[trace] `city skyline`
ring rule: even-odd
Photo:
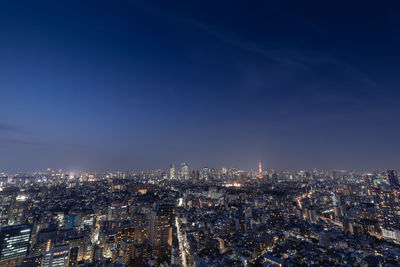
[[[140,173],[119,172],[109,173],[84,173],[72,175],[68,172],[48,170],[34,175],[8,176],[0,175],[0,266],[59,267],[95,266],[171,267],[220,266],[254,267],[269,266],[398,266],[400,259],[399,245],[400,241],[400,181],[396,170],[368,173],[354,173],[346,171],[326,171],[262,172],[262,178],[257,171],[249,172],[235,170],[204,168],[200,171],[190,170],[188,163],[183,163],[181,172],[175,173],[175,166],[170,164],[170,173],[157,170]]]
[[[115,3],[104,1],[71,2],[31,1],[14,2],[7,1],[0,4],[0,33],[4,41],[0,45],[0,88],[2,103],[0,107],[0,169],[30,171],[55,166],[74,169],[145,169],[188,161],[199,168],[203,165],[252,167],[258,159],[277,169],[319,168],[324,169],[400,169],[400,163],[397,119],[400,114],[397,70],[400,57],[398,46],[398,3],[390,1],[381,6],[372,1],[363,1],[362,5],[354,3],[327,3],[291,1],[287,4],[257,1],[243,6],[240,2],[162,3],[150,3],[146,1],[122,1]]]
[[[252,174],[262,180],[264,173],[286,173],[307,172],[311,173],[316,171],[329,172],[340,172],[353,173],[358,175],[363,174],[367,175],[373,173],[397,172],[395,169],[384,169],[380,168],[376,169],[361,169],[361,170],[337,168],[331,169],[310,168],[288,169],[278,169],[270,167],[262,167],[262,162],[258,161],[257,167],[243,168],[239,166],[208,166],[204,165],[201,167],[194,167],[187,162],[182,162],[180,169],[175,169],[175,164],[171,164],[168,166],[143,169],[138,168],[136,169],[131,168],[119,169],[105,169],[101,170],[79,169],[52,168],[38,169],[31,171],[20,170],[15,172],[4,169],[0,169],[0,175],[4,175],[11,178],[13,176],[17,177],[21,175],[21,177],[38,174],[59,173],[67,173],[70,175],[78,176],[86,173],[101,174],[114,173],[138,175],[145,173],[160,172],[164,173],[164,175],[178,179],[182,178],[182,174],[186,174],[186,178],[192,178],[192,171],[200,171],[204,170],[221,172],[228,171],[236,171],[245,173],[247,175]]]
[[[284,1],[222,1],[71,0],[0,1],[0,267],[344,267],[400,267],[400,123],[400,63],[400,1]]]

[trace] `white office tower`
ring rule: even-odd
[[[186,163],[182,163],[181,170],[181,179],[184,180],[188,180],[189,178],[189,168],[187,163],[185,162]]]
[[[171,164],[170,167],[169,173],[169,177],[170,179],[174,179],[175,177],[175,169],[173,164]]]

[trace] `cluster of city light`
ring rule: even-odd
[[[225,187],[240,187],[243,185],[239,183],[227,183],[229,184],[224,184]]]
[[[17,202],[18,201],[23,202],[27,200],[28,198],[28,196],[26,195],[21,195],[23,194],[19,195],[16,197]]]

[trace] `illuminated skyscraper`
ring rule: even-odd
[[[12,214],[17,202],[16,200],[19,190],[20,189],[14,188],[7,188],[1,191],[0,192],[0,226],[6,226],[10,224],[13,221]]]
[[[261,161],[259,161],[259,178],[262,179],[263,177],[262,168]]]
[[[169,213],[160,211],[152,210],[149,215],[149,234],[148,241],[152,251],[153,256],[161,257],[165,255],[169,252],[169,241],[172,235],[172,228],[170,223],[171,219],[171,215]]]
[[[2,267],[4,263],[5,266],[13,266],[10,261],[26,256],[28,251],[30,239],[31,231],[31,226],[26,224],[27,225],[20,225],[12,226],[1,228],[0,233],[0,264]],[[9,262],[8,265],[4,262]]]
[[[122,257],[122,261],[124,266],[129,266],[130,262],[133,260],[134,256],[134,243],[129,239],[125,239],[121,241],[120,254]]]
[[[173,164],[171,164],[170,167],[169,173],[169,177],[170,179],[174,179],[175,177],[175,169]]]
[[[204,180],[207,180],[209,176],[209,172],[210,172],[208,167],[203,167],[201,174],[201,178]]]
[[[189,178],[189,168],[187,163],[182,163],[181,170],[181,179],[186,180],[190,179]]]

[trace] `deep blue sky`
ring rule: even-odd
[[[383,169],[400,167],[399,117],[400,81],[400,10],[397,1],[122,1],[17,1],[0,1],[0,169],[8,171],[44,169],[48,167],[71,169],[126,169],[167,168],[168,164],[186,161],[195,169],[203,166],[256,168],[260,159],[266,168],[288,169],[311,168]]]

